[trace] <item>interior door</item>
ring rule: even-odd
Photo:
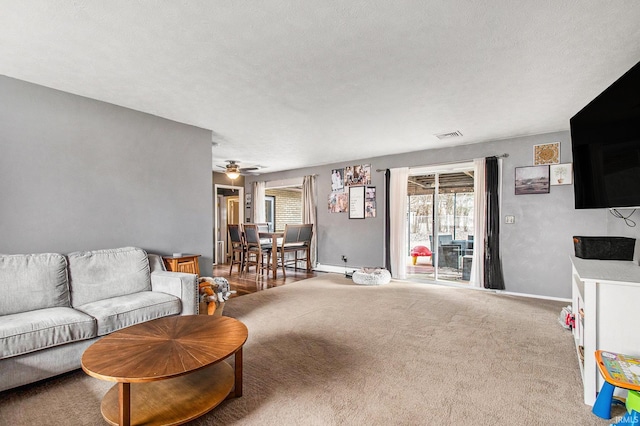
[[[240,224],[240,200],[238,196],[231,196],[226,198],[226,203],[227,209],[226,222],[224,225],[225,229],[226,253],[226,259],[230,259],[232,249],[231,244],[228,233],[226,229],[228,224]]]

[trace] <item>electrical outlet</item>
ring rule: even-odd
[[[506,215],[505,218],[505,223],[508,224],[514,224],[515,222],[515,216],[513,215]]]
[[[346,255],[342,255],[341,258],[344,263],[347,263],[347,259]]]

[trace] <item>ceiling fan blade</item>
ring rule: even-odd
[[[240,167],[237,160],[224,160],[228,163],[224,166],[220,165],[215,166],[219,168],[225,170],[226,173],[231,172],[237,172],[243,175],[256,175],[260,173],[258,173],[263,167],[259,165],[247,167]]]

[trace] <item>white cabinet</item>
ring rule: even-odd
[[[584,387],[584,403],[592,406],[603,382],[596,365],[595,351],[599,349],[630,355],[640,356],[640,267],[636,262],[628,261],[588,260],[571,256],[573,266],[572,287],[572,309],[575,316],[575,326],[573,331]],[[581,352],[585,354],[581,360]]]

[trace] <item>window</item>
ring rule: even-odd
[[[284,231],[285,224],[302,224],[302,187],[303,177],[293,178],[266,182],[265,195],[265,216],[268,222],[273,224],[273,231]],[[272,205],[274,214],[270,217],[270,211]],[[270,197],[273,201],[270,207],[268,203]]]
[[[271,196],[267,195],[265,198],[265,220],[269,225],[269,230],[274,232],[275,228],[275,196]]]
[[[302,224],[302,191],[300,187],[283,187],[281,188],[268,188],[265,192],[265,211],[266,221],[273,224],[275,231],[283,231],[286,224]]]

